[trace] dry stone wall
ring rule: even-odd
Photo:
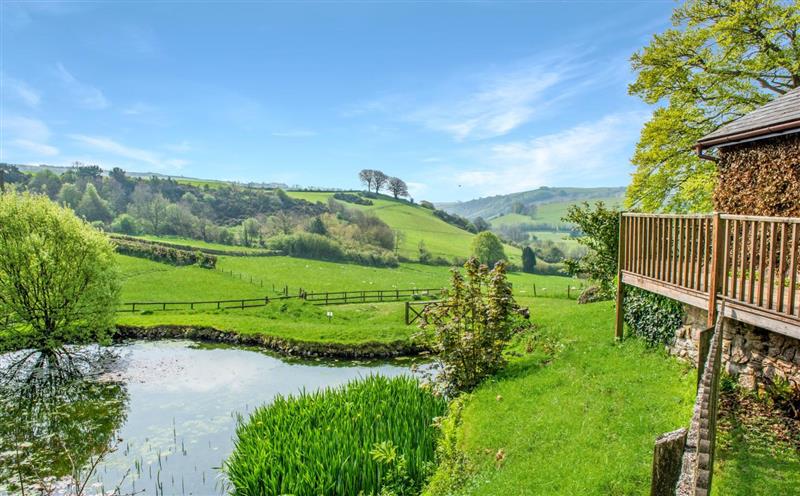
[[[800,385],[800,340],[729,319],[725,322],[722,346],[723,360],[723,367],[726,372],[738,378],[738,382],[744,387],[752,389],[762,382],[765,377],[771,379],[779,377]],[[706,328],[707,311],[686,305],[685,311],[684,325],[676,331],[675,342],[668,348],[671,353],[697,365],[699,333]]]

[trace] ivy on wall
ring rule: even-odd
[[[624,320],[633,334],[643,339],[651,346],[664,345],[670,345],[674,342],[676,330],[682,325],[684,313],[682,306],[679,302],[670,299],[635,287],[627,287],[625,291],[624,304]]]

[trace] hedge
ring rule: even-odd
[[[216,256],[196,251],[192,251],[177,249],[157,244],[145,243],[116,237],[111,239],[118,253],[125,255],[152,260],[177,266],[198,265],[201,267],[211,269],[215,268],[217,260]]]

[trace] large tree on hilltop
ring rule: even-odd
[[[636,168],[626,199],[626,207],[645,210],[694,211],[710,210],[716,170],[713,162],[700,159],[693,151],[698,139],[772,99],[800,85],[800,10],[794,1],[766,0],[689,0],[674,11],[672,18],[673,27],[654,36],[649,45],[632,56],[632,65],[638,77],[629,88],[630,93],[640,97],[647,103],[660,105],[643,128],[632,161]]]
[[[388,181],[388,189],[393,195],[395,199],[401,197],[405,197],[409,195],[407,184],[403,180],[396,177],[390,177]]]

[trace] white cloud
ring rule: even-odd
[[[620,169],[627,166],[629,153],[647,116],[645,112],[627,112],[608,115],[596,121],[575,126],[566,130],[525,141],[518,141],[495,145],[485,150],[482,162],[490,165],[456,173],[458,183],[478,189],[484,195],[503,194],[531,189],[541,186],[550,185],[585,183],[592,180],[601,180],[619,173]]]
[[[5,77],[2,77],[2,83],[3,87],[8,90],[10,94],[30,107],[35,107],[39,105],[41,98],[40,94],[33,88],[23,81]]]
[[[27,156],[26,160],[33,161],[42,157],[51,157],[59,154],[58,148],[49,144],[51,133],[47,125],[43,122],[37,119],[18,116],[4,116],[0,121],[0,134],[3,138],[2,148],[3,154],[3,159],[13,159],[8,157],[6,148],[10,148],[22,153],[23,157]],[[30,156],[31,152],[34,156]]]
[[[298,138],[315,136],[318,134],[315,132],[310,130],[300,129],[293,129],[289,130],[282,131],[270,133],[276,137]]]
[[[416,198],[420,196],[426,192],[429,188],[427,184],[418,182],[407,181],[406,183],[409,191],[409,193],[412,198]]]
[[[46,156],[51,157],[59,154],[58,148],[44,143],[35,142],[23,139],[14,139],[10,144],[18,148],[35,154],[41,156]]]
[[[190,152],[193,148],[189,142],[184,140],[179,143],[175,143],[164,145],[164,149],[171,151],[175,153],[185,153]]]
[[[89,148],[97,152],[105,152],[123,158],[150,165],[157,168],[168,168],[177,169],[181,168],[189,163],[186,159],[164,158],[159,154],[149,150],[128,146],[106,137],[98,136],[91,136],[78,134],[74,134],[69,136],[72,140]]]
[[[102,109],[107,108],[110,104],[101,90],[91,85],[81,82],[66,69],[62,63],[58,63],[56,67],[59,76],[62,82],[69,90],[78,103],[86,108],[95,109]]]

